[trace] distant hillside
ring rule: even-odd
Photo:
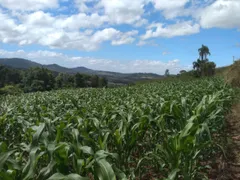
[[[0,58],[0,64],[7,66],[13,67],[14,68],[23,69],[27,69],[33,67],[41,67],[42,65],[38,63],[28,60],[19,58],[10,58],[12,59],[4,58]]]
[[[60,66],[56,64],[52,64],[48,65],[42,65],[42,67],[46,68],[52,71],[63,73],[70,73],[70,69]],[[1,64],[1,59],[0,62]]]
[[[101,71],[89,69],[85,67],[68,68],[60,66],[56,64],[44,65],[28,60],[19,58],[0,58],[0,64],[20,69],[28,69],[34,67],[43,67],[55,72],[72,74],[79,73],[93,75],[97,75],[102,77],[106,77],[109,81],[110,83],[123,84],[127,84],[132,83],[136,81],[143,80],[156,79],[163,78],[163,76],[157,74],[151,73],[122,73],[105,71]]]

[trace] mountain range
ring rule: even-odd
[[[89,69],[85,67],[82,67],[70,68],[59,66],[61,65],[53,64],[45,65],[31,61],[26,59],[18,58],[0,58],[0,64],[14,68],[21,69],[27,69],[35,67],[42,67],[58,73],[64,73],[73,74],[78,73],[92,75],[97,75],[101,77],[105,77],[108,79],[109,83],[120,84],[127,84],[142,80],[156,79],[163,78],[163,76],[157,74],[151,73],[122,73],[106,71],[102,71]]]

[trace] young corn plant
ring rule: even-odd
[[[71,89],[48,92],[23,94],[18,96],[12,96],[0,97],[0,179],[13,180],[23,179],[28,180],[32,179],[41,180],[75,179],[118,180],[151,178],[162,179],[183,179],[188,180],[205,178],[203,173],[200,161],[208,159],[221,146],[213,140],[212,135],[221,131],[224,127],[224,114],[228,111],[232,101],[233,93],[232,89],[224,84],[222,79],[212,78],[181,82],[183,81],[157,82],[127,87],[107,89]]]

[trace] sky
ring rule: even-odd
[[[97,70],[103,70],[128,73],[137,72],[148,72],[164,74],[165,70],[169,68],[171,74],[175,74],[182,70],[188,70],[192,69],[192,64],[198,57],[198,49],[203,44],[209,47],[211,54],[209,60],[214,61],[218,67],[229,65],[233,62],[233,56],[240,59],[240,0],[20,0],[0,0],[0,57],[7,58],[17,57],[24,58],[43,64],[58,64],[62,66],[69,67],[85,66],[85,67]]]

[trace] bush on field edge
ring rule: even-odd
[[[6,85],[5,87],[1,88],[0,89],[0,95],[15,95],[23,93],[23,92],[19,87],[11,85]]]

